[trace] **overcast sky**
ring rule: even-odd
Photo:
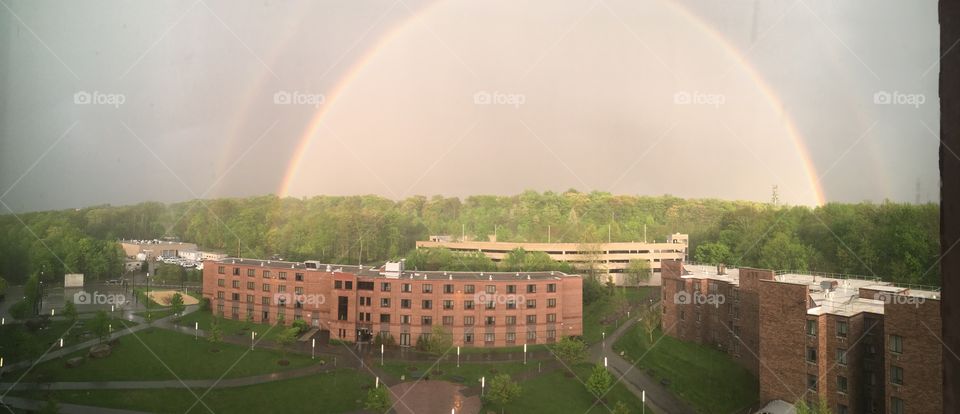
[[[600,190],[614,193],[767,200],[776,184],[783,202],[816,205],[820,186],[826,201],[936,201],[939,105],[937,96],[939,37],[935,1],[692,0],[672,1],[302,1],[45,2],[2,0],[0,26],[0,201],[14,211],[248,195],[378,194],[395,199],[413,195],[513,194],[525,190]]]

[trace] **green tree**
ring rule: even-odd
[[[170,300],[171,310],[173,313],[176,320],[179,321],[185,309],[184,301],[182,296],[179,292],[172,295]]]
[[[277,314],[276,323],[279,327],[285,325],[285,313],[281,311]]]
[[[439,355],[444,353],[451,348],[453,343],[451,332],[438,325],[434,325],[431,330],[431,334],[425,348],[426,351],[432,354]]]
[[[298,328],[292,327],[282,331],[276,338],[275,340],[277,344],[280,348],[282,357],[281,361],[285,363],[288,362],[286,359],[287,352],[289,348],[297,339]]]
[[[385,385],[381,387],[375,387],[368,390],[364,403],[364,409],[370,411],[377,413],[386,413],[391,406],[389,394]]]
[[[219,345],[223,339],[223,333],[222,328],[220,325],[220,320],[219,316],[215,315],[212,320],[211,325],[207,333],[207,341],[214,346],[213,347],[212,350],[217,351]]]
[[[101,310],[96,313],[94,317],[91,321],[89,325],[90,329],[98,338],[102,344],[104,338],[110,334],[109,319],[108,315],[105,311]]]
[[[522,391],[521,386],[511,378],[509,374],[498,374],[491,379],[488,385],[488,389],[485,394],[485,399],[494,404],[500,407],[502,414],[505,406],[515,399],[519,397]]]
[[[600,399],[612,386],[614,381],[612,376],[602,364],[598,364],[594,368],[591,374],[585,383],[588,391],[594,395],[596,399]]]
[[[32,315],[39,314],[40,309],[38,309],[38,302],[40,298],[40,280],[38,274],[33,274],[28,279],[24,287],[24,296],[23,300],[27,305]]]
[[[703,243],[697,246],[695,256],[696,261],[700,263],[716,265],[719,264],[732,264],[733,256],[728,246],[721,242],[710,242],[706,243]]]
[[[587,348],[584,342],[579,339],[568,337],[564,337],[552,347],[554,354],[562,361],[569,366],[575,365],[583,361],[586,357]]]
[[[652,274],[649,261],[645,259],[632,259],[628,264],[626,270],[627,284],[635,286],[639,286],[640,284],[649,282]]]
[[[65,302],[63,310],[64,315],[68,320],[72,322],[76,321],[78,314],[77,310],[72,300],[68,298]]]
[[[649,344],[653,345],[654,341],[653,336],[660,324],[662,315],[659,307],[653,306],[644,306],[640,312],[639,318],[641,326],[644,331],[648,336]]]
[[[297,331],[298,335],[302,334],[308,331],[309,330],[309,326],[307,322],[303,319],[298,319],[294,320],[291,326],[297,329]]]
[[[8,282],[2,277],[0,277],[0,299],[4,298],[7,290],[8,288]]]
[[[11,316],[18,320],[23,320],[31,316],[32,308],[26,300],[19,300],[9,308],[9,312]]]

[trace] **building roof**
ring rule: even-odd
[[[571,275],[557,271],[535,272],[462,272],[440,271],[419,271],[405,270],[390,278],[397,279],[420,280],[471,280],[482,281],[486,280],[499,281],[509,281],[559,279],[566,277],[581,277],[577,275]],[[217,263],[261,267],[280,270],[287,269],[340,273],[348,273],[363,277],[389,277],[384,275],[381,267],[333,264],[324,264],[317,262],[296,262],[227,257],[223,259],[212,261]],[[308,268],[307,263],[313,264],[316,268]]]
[[[735,268],[729,268],[725,269],[723,274],[719,274],[717,266],[710,265],[688,264],[684,264],[683,267],[684,273],[680,278],[688,278],[705,279],[721,281],[738,286],[739,284],[739,269]]]

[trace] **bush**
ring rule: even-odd
[[[203,297],[200,302],[201,306],[201,311],[209,312],[211,309],[211,302],[209,298],[205,297]]]
[[[29,304],[25,300],[21,300],[9,307],[9,312],[12,317],[18,320],[23,320],[28,316],[31,311]]]
[[[309,330],[309,326],[307,322],[305,320],[301,319],[297,319],[292,323],[292,327],[297,328],[297,332],[298,336],[303,334]]]

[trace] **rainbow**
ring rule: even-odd
[[[328,95],[325,103],[311,118],[299,140],[280,185],[278,193],[280,197],[288,196],[292,183],[315,136],[323,126],[324,119],[340,97],[373,58],[396,37],[414,23],[420,20],[443,1],[439,0],[396,25],[378,40],[372,48],[353,64]],[[733,56],[754,82],[765,98],[784,120],[786,131],[800,158],[816,202],[818,206],[826,203],[824,193],[813,162],[798,130],[792,118],[784,112],[782,103],[754,66],[747,61],[745,56],[720,33],[690,11],[672,2],[664,2],[705,33],[711,36]]]

